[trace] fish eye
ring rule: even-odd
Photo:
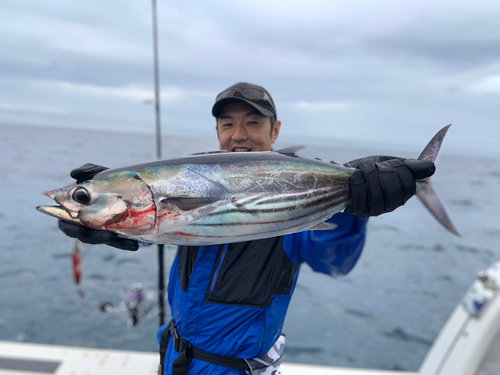
[[[72,196],[73,200],[74,200],[79,203],[84,204],[86,205],[90,203],[90,195],[86,188],[81,186],[77,188],[73,192]]]

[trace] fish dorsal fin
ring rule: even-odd
[[[169,196],[160,199],[160,202],[164,204],[172,204],[178,207],[182,211],[188,211],[200,208],[206,206],[219,200],[219,198],[203,197],[178,196]]]
[[[223,150],[218,150],[214,151],[210,151],[198,152],[190,154],[191,155],[200,155],[215,154],[226,153],[229,151]]]
[[[285,148],[275,151],[275,152],[289,156],[297,156],[296,153],[299,150],[304,148],[306,146],[299,145],[297,146],[293,146]]]
[[[323,223],[316,224],[312,226],[307,228],[306,230],[333,230],[337,228],[338,226],[337,224],[325,222],[321,222]]]

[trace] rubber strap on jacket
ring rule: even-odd
[[[172,371],[173,375],[187,375],[188,367],[193,358],[199,360],[220,366],[231,368],[242,371],[252,370],[245,359],[229,356],[223,356],[206,352],[196,348],[181,338],[176,329],[175,324],[172,320],[168,330],[172,336],[175,350],[180,354],[176,357],[172,363]]]

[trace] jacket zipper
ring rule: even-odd
[[[222,252],[219,258],[217,265],[212,281],[210,289],[211,294],[212,293],[214,293],[219,273],[229,245],[230,244],[225,244],[223,248]]]

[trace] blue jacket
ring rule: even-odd
[[[299,266],[306,261],[313,270],[335,276],[348,274],[357,261],[364,245],[367,219],[361,219],[347,213],[338,213],[327,221],[338,225],[336,229],[325,231],[306,231],[267,239],[231,244],[194,247],[180,246],[170,272],[168,295],[172,318],[175,323],[180,336],[194,347],[210,353],[241,358],[253,358],[267,353],[281,333],[286,313],[298,278]],[[193,359],[189,367],[189,374],[245,374],[240,371],[207,363]],[[171,364],[178,354],[170,341],[165,357],[165,374],[171,374]],[[159,332],[158,339],[161,335],[162,327]]]

